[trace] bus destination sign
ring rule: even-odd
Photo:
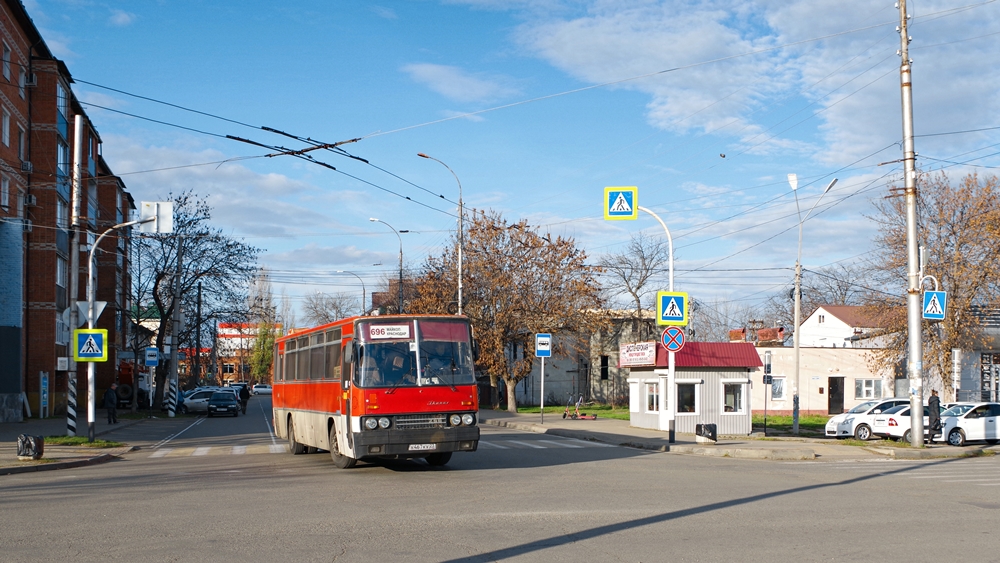
[[[374,324],[369,326],[369,335],[370,339],[403,339],[410,338],[410,324],[398,325],[390,325]]]

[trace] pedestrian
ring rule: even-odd
[[[245,415],[250,394],[247,385],[242,385],[239,392],[239,396],[242,408],[242,413]]]
[[[108,424],[118,424],[116,409],[117,405],[117,383],[112,383],[108,390],[105,393],[103,399],[104,406],[107,410]]]
[[[929,443],[933,442],[936,435],[941,432],[940,407],[940,401],[937,389],[931,391],[931,396],[928,401],[928,441]]]

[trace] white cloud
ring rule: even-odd
[[[133,23],[136,18],[135,14],[116,9],[111,11],[111,14],[109,18],[109,23],[114,26],[121,27],[127,26]]]
[[[373,6],[369,9],[379,17],[384,19],[395,20],[399,17],[395,10],[387,7],[381,6]]]
[[[486,102],[505,98],[518,94],[518,89],[510,84],[511,79],[500,76],[490,76],[483,74],[471,74],[457,67],[426,63],[406,64],[401,70],[409,75],[413,80],[426,86],[433,91],[457,102]]]

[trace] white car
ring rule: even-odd
[[[183,402],[180,406],[181,413],[192,412],[207,412],[208,406],[208,402],[212,395],[216,391],[210,390],[198,390],[185,397]]]
[[[942,439],[952,446],[963,446],[969,441],[975,441],[984,440],[992,445],[1000,441],[1000,403],[973,403],[969,404],[959,404],[942,413]]]
[[[875,416],[872,427],[872,434],[909,443],[911,439],[911,411],[910,404],[905,405],[894,407],[885,411],[881,414]],[[923,425],[925,438],[929,429],[929,408],[925,405],[923,409]]]
[[[264,384],[257,384],[252,387],[252,394],[255,395],[267,394],[268,395],[272,394],[272,389],[270,385]]]
[[[909,404],[909,399],[903,398],[891,398],[867,401],[851,409],[847,412],[830,418],[825,428],[826,437],[846,438],[851,436],[859,440],[866,441],[872,437],[872,427],[875,416],[881,414],[892,407]]]

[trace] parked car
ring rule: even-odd
[[[237,397],[231,392],[219,391],[213,393],[207,404],[207,416],[210,417],[217,414],[230,414],[238,418],[241,407]]]
[[[236,391],[237,395],[238,395],[241,389],[249,386],[245,383],[231,383],[228,388],[233,389]]]
[[[942,440],[953,446],[964,446],[967,442],[984,440],[988,443],[993,444],[1000,442],[1000,403],[973,403],[969,404],[959,404],[942,413]]]
[[[183,402],[179,405],[178,410],[183,413],[190,413],[207,412],[208,402],[215,391],[211,390],[201,390],[192,392],[189,396],[184,397]]]
[[[874,417],[893,407],[910,404],[908,398],[890,398],[867,401],[851,409],[847,412],[830,418],[825,428],[825,434],[829,437],[846,438],[852,436],[859,440],[866,441],[872,437],[872,426],[874,422]]]
[[[872,427],[872,433],[878,436],[907,442],[911,440],[911,406],[907,404],[888,409],[881,414],[875,416]],[[925,405],[923,409],[923,426],[925,439],[929,430],[929,408]]]
[[[272,394],[272,389],[270,385],[264,384],[257,384],[252,387],[252,395],[259,395],[264,394],[268,395]]]

